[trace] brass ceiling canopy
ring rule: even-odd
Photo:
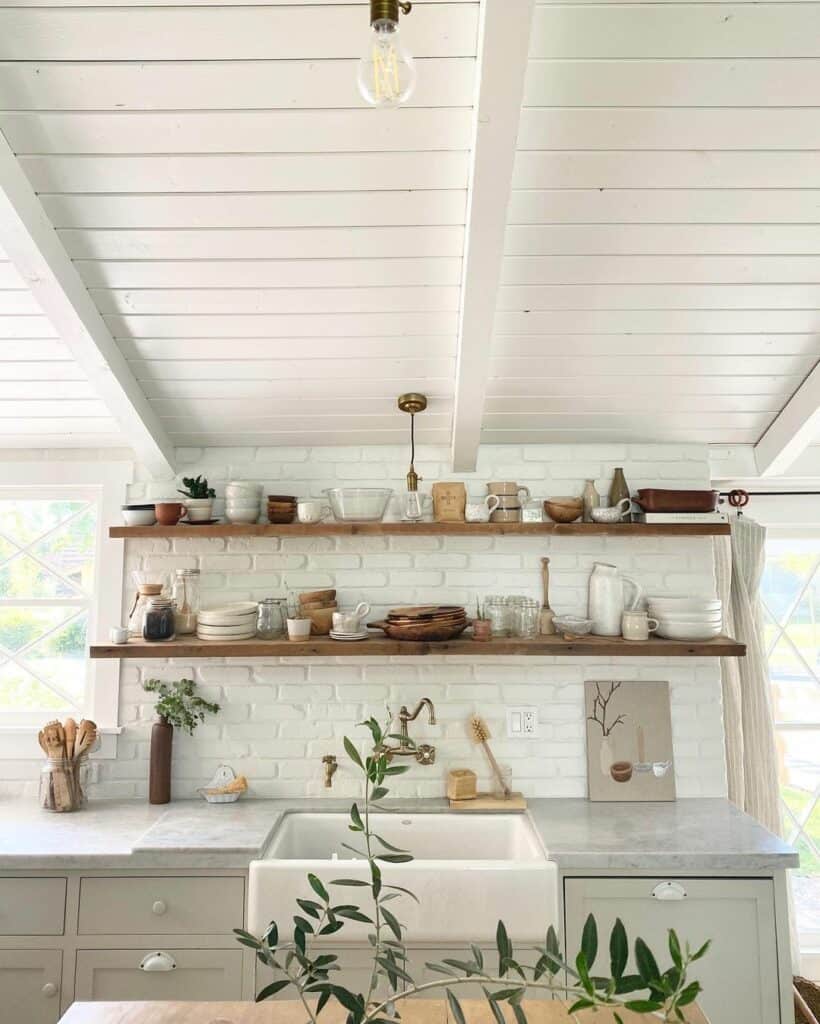
[[[414,415],[425,410],[427,406],[427,399],[425,395],[411,392],[403,394],[398,397],[398,408],[402,411]]]
[[[398,408],[411,416],[411,456],[410,467],[406,477],[408,491],[417,491],[419,479],[414,467],[415,446],[414,427],[414,416],[427,408],[427,397],[420,393],[411,392],[400,395],[397,400]]]

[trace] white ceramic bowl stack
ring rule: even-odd
[[[200,610],[197,623],[197,635],[199,639],[219,641],[252,639],[256,634],[257,606],[256,602],[237,602],[220,607]]]
[[[250,524],[255,523],[259,520],[261,512],[261,503],[262,485],[244,481],[231,481],[225,487],[226,517],[229,522],[239,524]]]
[[[705,597],[665,596],[649,596],[647,600],[649,616],[658,620],[657,634],[665,638],[686,641],[701,641],[721,636],[723,625],[721,600]]]

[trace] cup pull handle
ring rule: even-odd
[[[658,900],[669,901],[680,901],[685,899],[687,895],[686,890],[679,882],[671,881],[659,883],[652,891],[652,896]]]
[[[139,968],[144,971],[149,972],[169,972],[174,970],[177,966],[176,962],[170,954],[158,951],[146,955],[140,963]]]

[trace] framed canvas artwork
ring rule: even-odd
[[[588,792],[590,801],[671,801],[676,798],[670,706],[669,683],[664,681],[586,681],[585,686]]]

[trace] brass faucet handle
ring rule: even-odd
[[[435,747],[428,744],[420,744],[416,750],[416,759],[420,765],[431,765],[435,763]]]

